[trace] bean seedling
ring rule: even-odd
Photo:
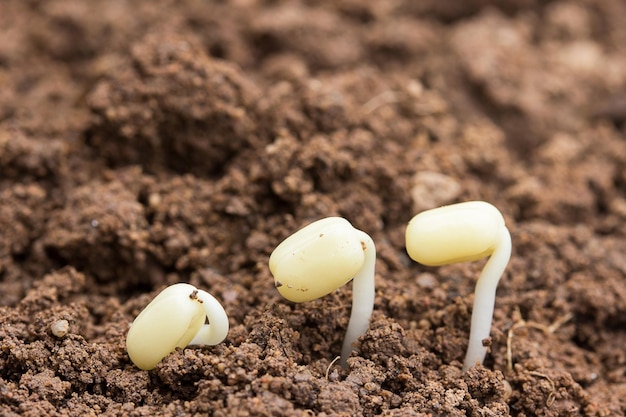
[[[341,353],[341,366],[346,367],[348,357],[359,337],[367,331],[375,297],[375,270],[376,250],[372,239],[364,232],[354,228],[346,219],[338,217],[330,217],[313,222],[287,238],[274,249],[269,260],[269,267],[274,277],[275,286],[283,297],[297,303],[314,300],[324,296],[353,280],[353,301],[351,314]]]
[[[166,356],[177,348],[183,348],[189,345],[215,345],[221,342],[226,338],[229,327],[228,318],[222,306],[212,295],[189,284],[180,283],[168,287],[158,294],[137,317],[132,324],[129,330],[126,341],[127,350],[130,358],[137,367],[144,370],[152,369]],[[206,317],[210,323],[205,324]]]
[[[410,220],[406,230],[406,246],[409,256],[414,260],[427,266],[438,266],[460,262],[474,261],[490,256],[476,283],[468,347],[462,369],[466,370],[477,363],[482,364],[487,351],[482,341],[489,337],[494,308],[496,287],[510,259],[511,249],[511,238],[503,217],[499,210],[491,204],[481,201],[472,201],[431,209],[418,214]]]

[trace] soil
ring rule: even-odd
[[[0,4],[0,410],[1,416],[356,416],[622,416],[626,411],[626,5],[623,0],[322,1],[78,0],[3,0]],[[317,301],[295,305],[279,296],[267,265],[268,256],[280,241],[312,220],[341,215],[372,236],[377,245],[376,300],[371,325],[343,370],[334,360],[340,350],[351,307],[350,284]],[[429,268],[411,261],[404,250],[404,229],[411,216],[425,209],[466,200],[487,200],[502,210],[513,239],[513,255],[499,288],[485,365],[462,371],[476,278],[485,261]],[[161,289],[176,282],[188,282],[217,296],[229,314],[231,331],[222,345],[175,350],[150,372],[136,369],[125,351],[125,335],[132,320]]]

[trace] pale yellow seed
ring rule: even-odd
[[[434,266],[477,260],[487,257],[494,251],[499,239],[499,235],[501,228],[505,227],[503,217],[499,210],[491,204],[481,201],[472,201],[437,208],[425,211],[412,218],[406,229],[406,246],[409,256],[416,261],[425,265]]]
[[[282,296],[293,302],[305,302],[319,298],[341,287],[351,280],[363,265],[365,256],[363,245],[357,231],[346,219],[337,217],[329,217],[312,223],[293,234],[279,244],[270,256],[269,267],[274,277],[276,287]]]
[[[153,368],[166,356],[177,348],[185,348],[197,333],[205,321],[206,315],[200,303],[195,297],[198,290],[192,285],[180,283],[168,287],[153,299],[134,321],[129,330],[126,342],[128,354],[135,365],[141,369],[148,370]]]

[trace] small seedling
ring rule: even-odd
[[[434,266],[477,260],[490,256],[476,283],[471,323],[469,344],[464,362],[464,370],[483,362],[487,349],[483,344],[483,340],[489,337],[494,307],[497,285],[509,261],[511,252],[511,238],[503,217],[499,210],[491,204],[480,201],[472,201],[431,209],[418,214],[410,220],[406,230],[406,245],[409,256],[414,260],[425,265]]]
[[[222,306],[212,295],[189,284],[179,283],[168,287],[158,294],[138,316],[131,325],[126,340],[127,350],[130,358],[137,367],[144,370],[152,369],[166,356],[177,348],[183,348],[189,345],[215,345],[221,342],[226,338],[229,327],[228,318]],[[209,322],[205,324],[207,317]]]
[[[340,362],[343,367],[347,367],[347,359],[359,337],[367,331],[375,297],[375,270],[376,250],[372,239],[364,232],[354,228],[346,219],[338,217],[328,217],[312,223],[290,236],[277,246],[270,256],[269,267],[274,277],[276,287],[282,296],[291,301],[300,303],[317,299],[328,294],[353,280],[353,304],[349,323],[343,343]]]

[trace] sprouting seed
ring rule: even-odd
[[[411,219],[406,230],[406,246],[409,256],[414,260],[425,265],[434,266],[477,260],[490,256],[476,283],[468,347],[464,361],[464,370],[478,363],[482,364],[488,348],[482,342],[489,337],[494,307],[497,285],[508,263],[511,253],[511,238],[503,217],[499,210],[491,204],[481,201],[472,201],[437,208],[421,212]]]
[[[320,298],[339,288],[353,279],[353,297],[352,310],[341,353],[341,365],[347,367],[347,359],[359,337],[367,331],[375,297],[375,270],[376,250],[373,242],[369,235],[353,227],[346,219],[339,217],[329,217],[314,222],[294,233],[277,246],[270,256],[269,266],[274,278],[275,286],[282,296],[293,302],[305,302]]]
[[[229,328],[228,318],[222,306],[212,295],[189,284],[179,283],[168,287],[158,294],[138,316],[131,325],[126,340],[127,350],[130,358],[137,367],[144,370],[152,369],[166,356],[177,348],[183,348],[189,345],[215,345],[221,342],[226,338]],[[205,324],[207,317],[209,322]]]

